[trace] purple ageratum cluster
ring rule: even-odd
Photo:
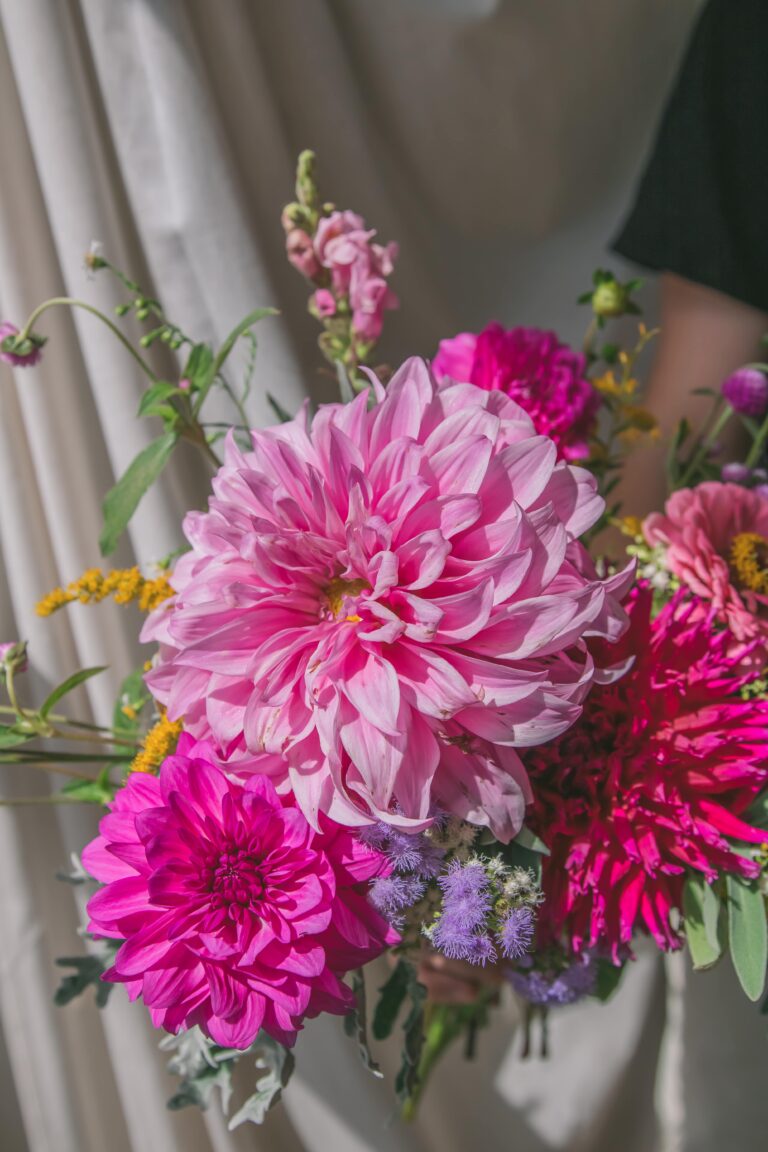
[[[739,369],[728,377],[722,384],[721,391],[724,398],[737,413],[755,418],[762,418],[768,410],[768,379],[763,372],[756,368],[747,366]]]
[[[444,852],[423,833],[409,834],[381,822],[377,823],[361,830],[359,839],[371,849],[386,856],[392,868],[391,875],[376,878],[371,885],[369,897],[375,908],[396,928],[402,928],[406,911],[425,896],[428,881],[438,876],[442,868]]]
[[[533,962],[528,957],[528,968],[524,969],[523,964],[508,973],[508,978],[515,992],[530,1004],[540,1007],[562,1006],[574,1003],[593,993],[595,989],[598,969],[595,957],[587,952],[572,959],[564,968],[557,970],[553,968],[542,969],[533,966]]]
[[[484,964],[495,960],[495,948],[486,928],[493,901],[490,883],[484,865],[478,860],[464,864],[454,860],[445,874],[437,880],[443,895],[442,911],[431,935],[433,945],[448,958],[465,960],[474,963]]]
[[[454,859],[438,881],[443,897],[442,908],[436,921],[426,933],[435,948],[448,958],[464,960],[477,965],[495,961],[498,951],[505,960],[518,960],[526,955],[533,945],[536,925],[534,909],[541,899],[541,893],[532,873],[520,868],[510,869],[500,861],[475,858],[465,863]]]

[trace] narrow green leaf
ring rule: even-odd
[[[551,853],[542,840],[529,829],[524,824],[515,838],[514,843],[518,846],[538,854],[547,856]]]
[[[78,779],[68,782],[61,790],[70,800],[104,806],[111,802],[114,798],[115,790],[109,779],[109,769],[104,769],[97,779],[89,781]]]
[[[166,465],[178,438],[177,432],[171,430],[153,441],[135,458],[117,484],[107,494],[102,505],[104,524],[99,543],[102,555],[107,556],[113,552],[119,539],[130,521],[142,497],[157,479]]]
[[[138,416],[144,416],[161,414],[160,409],[167,408],[175,415],[175,410],[166,402],[173,396],[182,394],[182,390],[177,385],[162,381],[147,389],[142,395],[138,410]]]
[[[143,668],[134,671],[125,677],[120,687],[113,712],[113,730],[121,735],[128,735],[133,736],[139,734],[141,713],[151,697],[144,684],[144,672]]]
[[[343,403],[347,403],[352,402],[355,398],[355,393],[347,371],[343,363],[339,360],[336,360],[336,367],[340,396]]]
[[[54,689],[40,708],[40,716],[45,719],[55,706],[64,696],[89,679],[106,670],[106,666],[97,666],[79,670],[65,680]]]
[[[290,422],[293,418],[281,404],[267,391],[266,398],[268,403],[277,418],[282,423]]]
[[[718,929],[721,907],[721,903],[715,891],[702,875],[691,873],[686,880],[683,892],[683,907],[685,932],[694,968],[705,969],[714,965],[720,958],[722,951]]]
[[[749,883],[736,876],[728,875],[727,880],[729,932],[731,955],[734,967],[745,994],[753,1001],[759,1000],[763,993],[768,965],[768,930],[766,924],[765,901],[755,882]]]
[[[34,739],[34,733],[19,731],[15,727],[11,726],[0,725],[0,749],[5,748],[11,748],[22,744]]]
[[[611,961],[601,957],[597,963],[597,974],[594,995],[600,1002],[606,1002],[613,996],[621,981],[626,965],[614,965]]]
[[[256,323],[265,318],[278,315],[278,311],[273,308],[260,308],[252,312],[239,323],[226,338],[216,356],[212,366],[212,372],[213,378],[220,372],[233,349],[238,339],[251,329]]]
[[[768,790],[762,793],[755,799],[743,818],[748,823],[764,829],[768,830]]]
[[[400,959],[385,983],[379,991],[379,998],[374,1012],[371,1031],[376,1040],[384,1040],[391,1034],[402,1006],[406,997],[409,985],[411,966],[407,961]]]
[[[366,1069],[376,1078],[382,1078],[383,1074],[377,1062],[373,1059],[369,1047],[367,1031],[367,1001],[364,974],[362,970],[357,970],[352,975],[352,988],[355,998],[355,1007],[344,1017],[344,1026],[346,1034],[356,1040],[361,1061]]]
[[[213,354],[211,347],[205,343],[193,345],[183,372],[183,377],[189,380],[193,389],[198,390],[207,388],[212,380]]]

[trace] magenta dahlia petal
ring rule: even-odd
[[[437,378],[469,382],[488,390],[499,390],[516,401],[532,418],[537,431],[551,438],[561,458],[567,460],[585,459],[589,454],[589,437],[594,427],[600,396],[587,378],[585,357],[562,344],[554,333],[536,329],[520,328],[507,330],[495,322],[478,334],[462,333],[451,339],[441,341],[438,353],[431,364]]]
[[[577,952],[594,946],[607,947],[617,961],[637,930],[647,931],[663,950],[678,948],[682,940],[672,921],[671,910],[680,910],[686,870],[702,873],[710,883],[725,872],[754,877],[760,867],[739,852],[734,842],[762,843],[766,832],[749,824],[744,815],[755,797],[768,786],[768,700],[742,700],[740,690],[749,678],[740,655],[732,655],[733,637],[725,630],[717,630],[704,604],[680,594],[653,619],[651,588],[641,585],[630,600],[630,628],[611,654],[621,663],[630,658],[629,671],[592,689],[579,721],[557,740],[524,755],[535,798],[526,820],[551,850],[543,861],[543,887],[547,898],[538,915],[540,943],[554,943],[565,937]]]
[[[585,636],[618,637],[626,621],[620,604],[632,571],[600,580],[576,536],[597,521],[603,506],[592,477],[560,460],[551,439],[535,433],[530,417],[509,396],[463,383],[438,385],[423,362],[409,360],[384,389],[373,381],[374,405],[365,393],[348,405],[324,405],[310,423],[305,410],[294,421],[252,434],[252,452],[244,453],[230,440],[207,513],[191,513],[184,526],[193,549],[179,560],[172,578],[177,595],[150,618],[143,637],[160,641],[159,662],[146,679],[155,695],[196,737],[213,740],[232,771],[268,774],[281,794],[291,788],[308,819],[318,826],[319,812],[354,827],[380,819],[414,830],[426,827],[438,796],[511,839],[522,822],[524,788],[518,761],[492,749],[490,743],[525,746],[548,740],[574,721],[596,674]],[[451,749],[458,737],[463,741],[467,779],[460,785]]]
[[[374,958],[399,937],[367,900],[368,881],[391,870],[386,857],[323,818],[323,832],[314,831],[289,799],[281,800],[267,776],[251,775],[245,785],[225,775],[208,746],[183,735],[177,753],[163,762],[158,779],[133,773],[117,795],[97,837],[83,852],[84,867],[103,885],[89,901],[89,932],[123,941],[105,979],[126,983],[133,998],[142,994],[157,1026],[176,1032],[198,1024],[217,1044],[248,1048],[262,1026],[283,1042],[292,1044],[306,1014],[348,1011],[350,997],[338,977]]]

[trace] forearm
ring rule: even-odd
[[[725,378],[738,367],[761,356],[761,339],[768,330],[768,316],[756,309],[712,290],[666,273],[661,277],[661,333],[644,403],[658,418],[661,433],[658,441],[639,444],[629,457],[619,493],[624,513],[642,515],[662,505],[666,494],[665,457],[670,438],[682,417],[686,417],[694,429],[701,426],[712,404],[708,396],[692,395],[693,389],[710,388],[717,390]],[[733,437],[723,445],[723,462],[728,461],[737,441]]]

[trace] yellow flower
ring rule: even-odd
[[[135,601],[142,612],[149,612],[174,594],[165,574],[150,579],[143,577],[138,567],[110,571],[105,574],[96,568],[88,569],[76,580],[71,582],[64,588],[55,588],[37,604],[37,614],[46,618],[65,605],[77,601],[81,603],[98,603],[111,596],[117,604],[124,605]]]
[[[730,562],[740,586],[761,595],[768,595],[768,539],[756,533],[738,533],[732,541],[730,553]]]
[[[181,721],[170,721],[164,711],[155,725],[147,732],[142,749],[134,758],[129,768],[129,772],[155,773],[164,760],[175,750],[182,727]]]
[[[657,420],[651,412],[639,406],[627,405],[623,411],[623,418],[627,425],[620,434],[621,438],[628,442],[633,442],[643,436],[648,436],[652,439],[658,439],[659,431]]]
[[[636,540],[643,538],[642,521],[640,517],[632,515],[628,515],[615,521],[616,525],[623,534]]]

